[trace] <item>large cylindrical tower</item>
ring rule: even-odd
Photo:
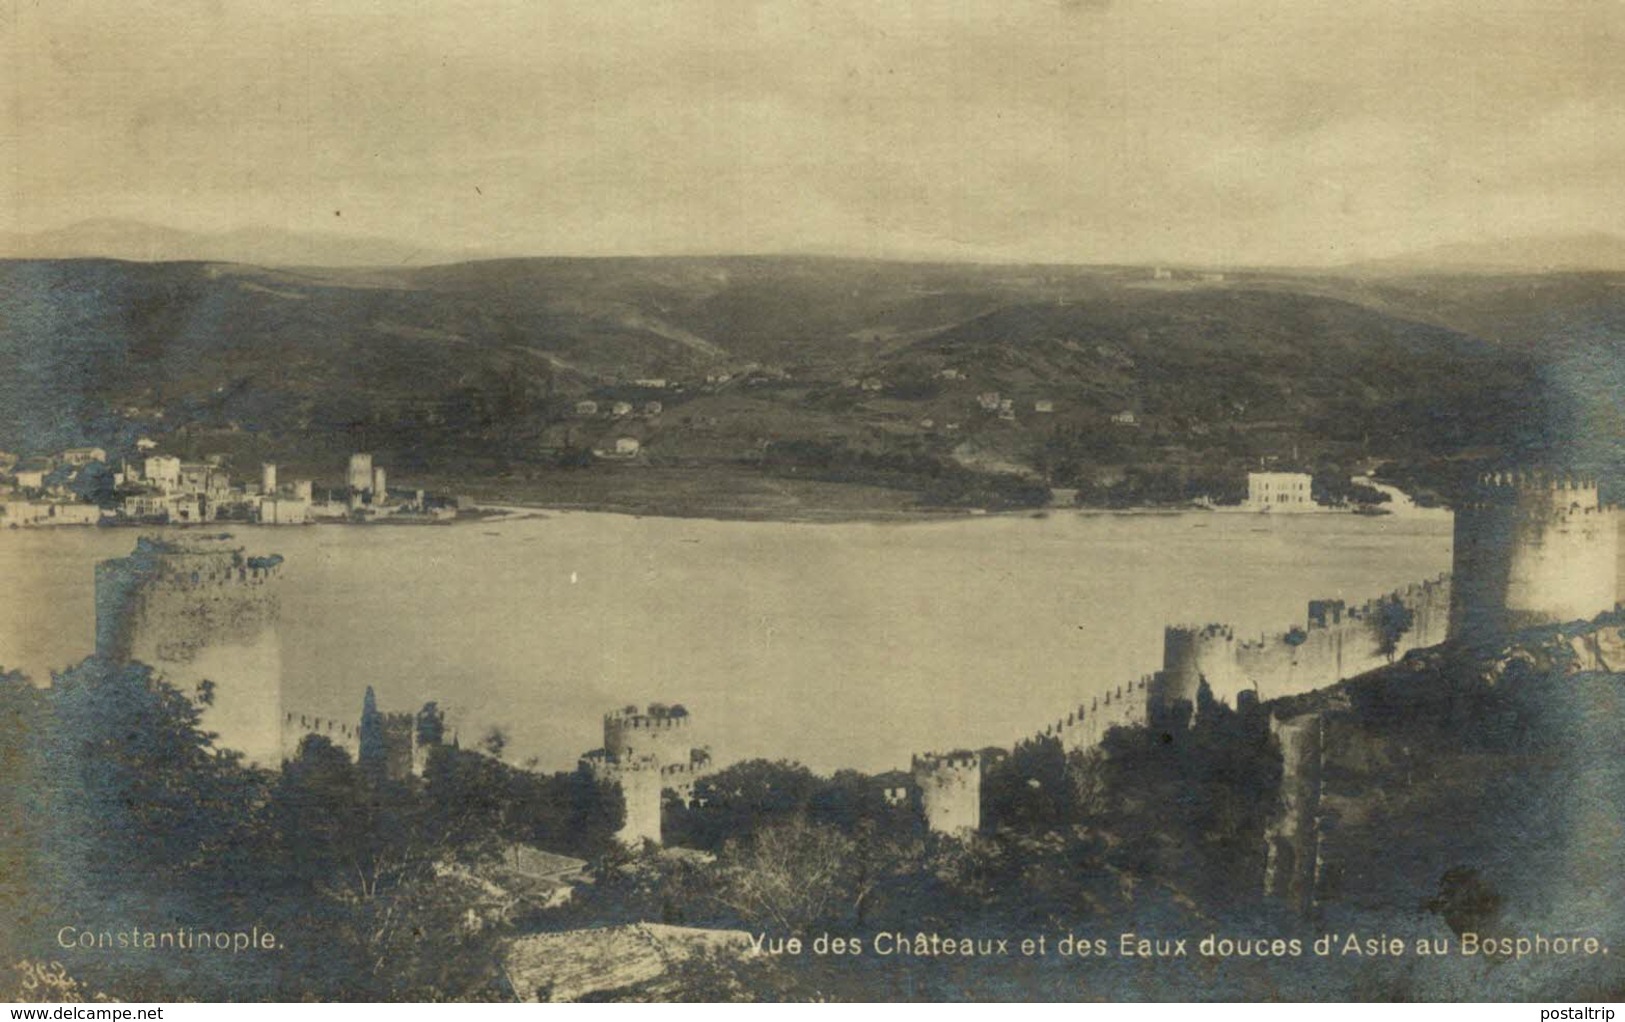
[[[1498,473],[1482,477],[1455,512],[1450,636],[1471,639],[1492,636],[1535,625],[1589,619],[1614,607],[1618,596],[1619,510],[1601,503],[1596,482],[1531,474]]]
[[[152,667],[167,682],[199,703],[203,728],[217,733],[217,746],[242,752],[248,763],[274,769],[282,762],[281,653],[278,633],[280,556],[250,557],[225,534],[177,539],[142,537],[130,556],[101,562],[96,568],[97,654],[114,661],[137,661]]]
[[[1165,629],[1163,667],[1157,676],[1150,700],[1160,708],[1169,708],[1180,702],[1195,705],[1201,682],[1205,680],[1214,699],[1233,705],[1241,689],[1251,687],[1239,667],[1234,630],[1227,625],[1209,624],[1202,626],[1170,626]]]

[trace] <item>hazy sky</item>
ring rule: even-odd
[[[575,254],[776,251],[1074,261],[1326,263],[1464,240],[1625,229],[1625,4],[1618,0],[808,0],[789,4],[734,0],[275,0],[0,0],[0,232],[46,230],[91,217],[133,218],[203,232],[250,226],[382,236],[441,249]]]

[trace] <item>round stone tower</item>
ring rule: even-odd
[[[278,631],[281,556],[249,556],[226,534],[173,538],[141,537],[130,556],[101,562],[96,569],[97,653],[114,661],[138,661],[152,667],[169,684],[195,699],[202,709],[202,727],[217,734],[216,746],[241,752],[249,764],[276,769],[282,759],[281,661]]]
[[[1156,677],[1148,702],[1161,710],[1182,702],[1194,707],[1201,682],[1205,679],[1214,698],[1233,706],[1239,693],[1252,687],[1239,667],[1234,629],[1226,625],[1209,624],[1201,626],[1170,626],[1165,629],[1163,667]]]
[[[933,832],[962,836],[978,832],[981,822],[980,788],[981,784],[981,764],[979,755],[968,750],[943,754],[930,753],[913,756],[912,773],[920,794],[922,811],[928,828]]]
[[[658,844],[662,841],[661,816],[663,792],[669,788],[686,798],[696,778],[709,769],[708,751],[694,747],[691,716],[683,706],[652,703],[646,708],[628,706],[604,715],[604,746],[583,756],[581,762],[597,779],[615,782],[621,790],[626,816],[617,838],[629,847],[641,847],[646,840]]]
[[[653,758],[661,767],[689,763],[693,741],[690,713],[683,707],[651,704],[645,710],[631,705],[604,715],[604,751],[615,760],[629,760],[645,757]]]
[[[1618,600],[1619,508],[1602,504],[1596,482],[1529,473],[1496,473],[1481,477],[1455,511],[1450,637],[1480,639],[1536,625],[1586,619],[1613,608]]]

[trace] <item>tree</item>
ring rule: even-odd
[[[749,924],[773,928],[784,933],[799,933],[815,925],[844,922],[872,887],[872,879],[859,884],[860,874],[854,867],[855,843],[835,828],[815,825],[803,819],[794,819],[762,828],[747,840],[727,842],[719,859],[722,881],[716,897]]]
[[[140,663],[121,664],[93,657],[55,676],[53,695],[56,722],[51,757],[60,781],[75,796],[61,823],[76,830],[88,853],[84,868],[113,877],[145,876],[157,879],[206,867],[250,820],[253,809],[263,801],[268,776],[242,768],[239,754],[214,748],[214,735],[202,730],[199,706]]]
[[[55,817],[49,764],[44,743],[50,724],[51,709],[45,693],[20,673],[0,670],[0,733],[7,737],[0,747],[0,825],[0,874],[0,966],[22,960],[25,920],[49,917],[42,904],[52,883],[46,872],[50,867],[48,823]]]
[[[696,809],[674,811],[672,832],[677,841],[716,851],[727,839],[747,837],[760,827],[804,814],[822,783],[810,770],[798,763],[757,759],[734,764],[695,782]]]
[[[1414,623],[1414,612],[1398,596],[1390,596],[1379,601],[1372,622],[1377,638],[1379,652],[1391,662],[1396,654],[1400,639],[1411,630]]]
[[[480,749],[492,758],[500,760],[509,743],[509,737],[503,728],[493,725],[486,732],[479,742]]]
[[[1040,736],[1017,743],[1010,756],[989,768],[983,782],[983,800],[992,828],[1011,827],[1034,831],[1053,829],[1076,821],[1079,815],[1065,752],[1059,739],[1052,736]]]

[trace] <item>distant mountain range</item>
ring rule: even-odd
[[[1367,271],[1392,272],[1526,273],[1531,272],[1625,272],[1625,238],[1603,233],[1577,235],[1528,236],[1489,242],[1456,243],[1356,264],[1354,268]]]
[[[84,221],[41,233],[0,235],[0,258],[33,259],[105,258],[139,262],[226,262],[262,266],[376,267],[420,266],[502,254],[495,252],[451,251],[380,238],[250,227],[215,233],[192,232],[135,221],[105,218]]]
[[[532,255],[496,249],[448,249],[383,238],[251,226],[217,233],[194,232],[125,219],[97,218],[41,233],[0,235],[0,258],[21,259],[107,258],[139,262],[228,262],[263,267],[416,267]],[[1625,272],[1625,238],[1603,233],[1531,236],[1481,242],[1457,243],[1348,264],[1343,270],[1359,273],[1456,273]],[[803,253],[813,258],[841,258],[836,254]],[[937,261],[901,258],[897,262]]]

